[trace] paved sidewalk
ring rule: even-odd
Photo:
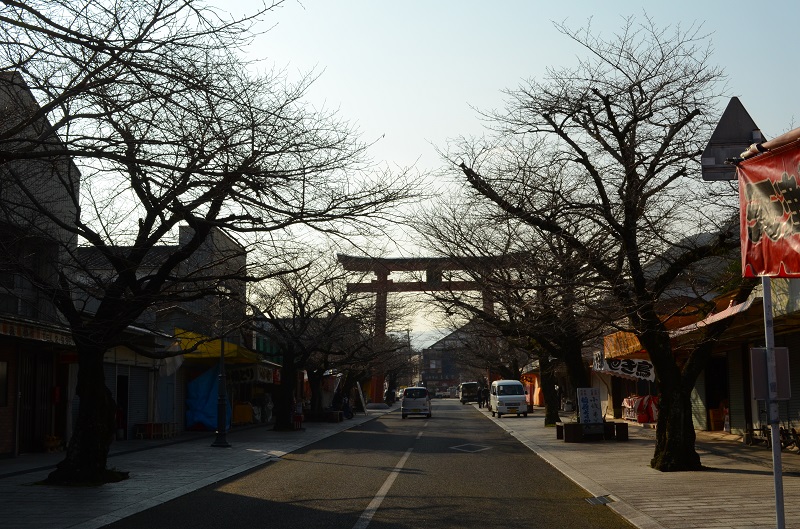
[[[712,469],[704,472],[660,473],[647,466],[653,452],[654,429],[630,424],[628,442],[605,441],[568,444],[556,439],[555,429],[543,426],[543,410],[537,409],[527,418],[505,417],[499,420],[482,410],[486,417],[502,427],[584,489],[588,499],[599,498],[640,529],[733,528],[776,528],[774,485],[770,449],[743,445],[739,437],[717,432],[698,432],[698,448],[704,465]],[[172,441],[136,441],[114,442],[107,466],[131,471],[131,480],[96,488],[67,488],[36,485],[63,457],[63,453],[25,455],[11,459],[0,459],[0,508],[4,526],[11,529],[70,528],[91,529],[97,528],[264,464],[317,441],[386,414],[390,409],[372,409],[342,423],[307,422],[300,432],[274,432],[269,425],[236,430],[227,434],[232,448],[211,448],[213,433],[186,433]],[[786,527],[800,529],[800,454],[785,449],[782,453]]]
[[[34,529],[57,528],[95,529],[259,466],[320,440],[388,413],[391,409],[369,409],[367,414],[357,413],[354,418],[337,423],[305,422],[302,431],[276,432],[269,425],[231,430],[227,435],[231,448],[213,448],[209,445],[216,439],[213,433],[186,432],[173,441],[149,441],[135,440],[112,443],[107,467],[130,471],[131,479],[115,484],[92,488],[74,488],[37,485],[64,457],[64,453],[23,455],[17,458],[0,460],[0,516],[4,529]]]
[[[482,409],[486,416],[501,426],[561,472],[587,491],[587,498],[601,498],[611,501],[607,505],[641,529],[687,529],[776,528],[776,519],[774,482],[771,450],[763,446],[758,447],[743,445],[740,437],[720,432],[698,432],[696,446],[703,464],[710,470],[699,472],[662,473],[648,467],[654,449],[655,431],[651,428],[629,423],[629,442],[607,441],[569,443],[556,439],[556,429],[543,426],[543,410],[537,410],[527,418],[505,417],[498,420]],[[785,527],[800,529],[800,454],[786,449],[782,451]]]

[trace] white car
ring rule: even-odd
[[[431,402],[430,395],[427,388],[423,387],[408,387],[403,392],[403,396],[401,406],[401,416],[403,420],[409,415],[423,415],[429,418],[431,417]]]

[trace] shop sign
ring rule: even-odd
[[[606,358],[623,357],[635,353],[645,351],[637,336],[633,333],[625,331],[618,331],[603,337],[604,344],[604,354]]]
[[[71,335],[25,324],[8,322],[2,322],[0,325],[0,334],[2,335],[22,338],[64,345],[74,345]]]
[[[654,382],[655,380],[654,366],[649,360],[637,359],[605,358],[602,352],[595,352],[593,363],[593,371],[607,373],[617,376]]]
[[[231,370],[228,375],[232,383],[238,383],[242,384],[247,383],[273,383],[273,369],[262,365],[253,365]]]

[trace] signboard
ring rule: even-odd
[[[800,277],[800,189],[798,185],[798,166],[800,162],[800,141],[785,146],[743,161],[738,165],[740,205],[741,252],[743,275],[747,277],[767,276],[772,277]]]
[[[366,403],[361,386],[360,382],[357,382],[356,385],[364,414],[367,415],[367,408]]]
[[[273,383],[273,369],[262,365],[253,365],[229,370],[227,376],[231,383],[262,383],[269,384]]]
[[[606,373],[613,375],[631,379],[655,381],[654,365],[649,360],[639,359],[615,358],[605,359],[602,350],[594,353],[593,366],[593,370],[597,372]]]
[[[729,102],[701,156],[702,179],[707,181],[730,180],[736,180],[736,166],[728,161],[735,159],[753,143],[760,143],[765,140],[757,126],[738,98],[734,96]]]
[[[603,434],[602,424],[603,420],[599,388],[577,388],[578,417],[579,422],[584,425],[583,430],[583,434],[598,433]],[[593,431],[594,425],[599,425],[598,431]]]
[[[766,348],[751,348],[751,378],[753,390],[753,400],[767,400],[769,394],[767,380],[767,361]],[[774,400],[789,400],[791,395],[790,386],[788,347],[774,347],[776,381],[777,385],[777,398]]]

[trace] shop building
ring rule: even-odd
[[[61,319],[50,299],[34,286],[33,278],[53,281],[62,270],[77,270],[69,275],[79,282],[88,270],[96,278],[115,271],[95,247],[78,247],[75,237],[60,226],[76,218],[76,204],[68,194],[68,188],[80,189],[80,173],[68,155],[3,161],[0,168],[5,200],[15,204],[16,208],[2,208],[6,215],[0,219],[0,348],[0,455],[57,448],[70,437],[79,404],[74,392],[77,380],[77,354],[69,329]],[[158,306],[142,315],[138,322],[124,332],[117,346],[104,353],[104,380],[117,404],[117,438],[126,440],[136,435],[139,425],[169,425],[162,434],[181,430],[185,422],[186,369],[180,369],[183,359],[175,337],[169,307]],[[174,272],[181,277],[202,275],[228,291],[233,299],[245,297],[244,281],[229,280],[220,286],[216,277],[234,277],[247,266],[244,248],[216,229],[203,246]],[[0,72],[0,131],[38,114],[39,107],[20,74]],[[214,324],[242,322],[243,303],[226,306],[208,297],[181,304],[184,314],[190,314],[184,326],[210,335]],[[51,128],[44,118],[18,133],[9,141],[10,147],[25,152],[64,146],[54,134],[42,134]],[[172,246],[154,247],[147,257],[155,268],[176,248]],[[177,235],[177,246],[185,243],[191,234],[189,227],[181,226]],[[87,283],[85,311],[92,312],[99,302],[91,297]],[[32,207],[33,201],[48,207],[46,216]],[[27,193],[17,188],[14,182],[25,182]],[[233,333],[227,339],[240,344],[242,339]],[[56,185],[52,182],[71,182],[71,186]]]
[[[5,137],[2,146],[8,153],[21,152],[19,160],[7,155],[0,166],[0,180],[4,205],[0,212],[0,455],[40,450],[55,443],[57,429],[63,427],[66,397],[63,356],[75,351],[67,326],[59,318],[51,299],[34,285],[38,283],[50,284],[57,279],[60,261],[78,245],[75,238],[59,225],[75,218],[76,206],[70,199],[65,186],[53,185],[54,181],[67,182],[79,189],[80,172],[69,156],[25,156],[51,149],[63,150],[64,146],[44,117],[30,121],[31,116],[39,115],[40,108],[21,75],[15,72],[1,72],[0,77],[0,133],[15,129],[13,137]],[[47,215],[35,206],[47,208]],[[15,128],[27,123],[20,131]]]
[[[703,335],[703,328],[709,324],[722,319],[731,319],[729,328],[715,343],[710,360],[696,382],[692,395],[692,411],[695,428],[699,430],[727,430],[748,440],[751,433],[767,425],[764,401],[753,399],[750,359],[750,348],[764,346],[763,306],[761,288],[757,287],[746,302],[735,305],[725,298],[718,299],[717,310],[702,320],[669,330],[676,358],[686,357]],[[658,416],[642,414],[640,405],[643,397],[657,398],[657,390],[647,353],[631,333],[615,333],[606,337],[602,355],[597,352],[592,371],[593,385],[600,389],[606,418],[625,418],[639,422],[651,422]],[[789,354],[789,377],[791,385],[791,397],[779,403],[780,422],[784,428],[800,428],[800,310],[800,279],[772,279],[774,333],[776,347],[787,347]]]

